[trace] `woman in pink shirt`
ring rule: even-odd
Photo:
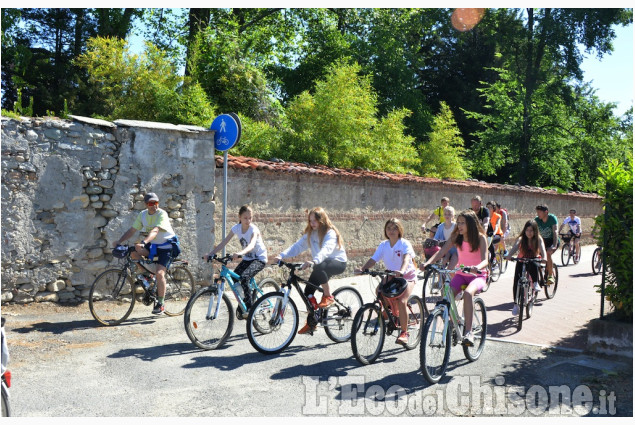
[[[458,254],[458,265],[463,270],[457,271],[450,284],[455,295],[465,287],[463,295],[464,303],[465,330],[466,330],[462,344],[468,346],[474,346],[474,339],[471,331],[473,314],[473,298],[476,293],[481,291],[486,285],[486,274],[478,274],[487,268],[487,238],[484,230],[474,211],[470,210],[464,210],[458,215],[455,228],[451,236],[451,243],[446,243],[441,250],[424,263],[421,267],[423,269],[430,264],[436,262],[438,258],[442,258],[450,248],[456,247]]]

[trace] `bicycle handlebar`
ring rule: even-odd
[[[210,262],[214,260],[223,264],[223,265],[227,265],[233,258],[233,254],[226,254],[225,256],[221,257],[215,254],[215,255],[211,256],[207,255],[202,257],[202,259],[208,261],[206,262]],[[239,256],[240,259],[243,256]]]
[[[529,263],[531,262],[540,265],[547,262],[546,261],[546,260],[539,257],[531,258],[514,257],[510,257],[509,260],[511,261],[515,261],[523,263]]]
[[[361,271],[360,275],[369,275],[373,277],[395,276],[396,276],[396,272],[390,270],[378,271],[371,270],[367,269]]]
[[[296,270],[300,268],[304,263],[294,263],[286,262],[282,260],[279,260],[277,263],[278,266],[281,267],[285,266],[291,270]]]
[[[428,264],[425,268],[425,270],[428,270],[433,269],[439,272],[448,273],[455,272],[459,271],[464,273],[476,276],[480,276],[484,274],[484,273],[480,271],[476,273],[471,272],[471,267],[473,266],[461,267],[456,267],[453,269],[447,269],[436,264]]]

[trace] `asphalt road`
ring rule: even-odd
[[[535,308],[534,315],[510,343],[504,337],[488,340],[481,359],[471,364],[466,360],[460,347],[453,348],[446,377],[438,385],[429,385],[419,371],[419,348],[407,351],[394,343],[394,336],[387,338],[382,355],[374,365],[361,366],[352,355],[350,343],[334,344],[321,329],[313,336],[298,335],[288,349],[277,355],[267,356],[254,351],[246,337],[244,321],[236,321],[232,335],[224,347],[213,351],[202,351],[191,344],[184,331],[182,317],[151,316],[149,307],[138,304],[130,320],[119,326],[110,328],[98,326],[89,313],[87,303],[73,308],[53,305],[2,306],[2,315],[8,318],[6,327],[11,357],[9,368],[12,372],[11,402],[14,416],[51,417],[119,416],[124,417],[304,416],[316,419],[322,416],[368,417],[377,416],[632,416],[632,361],[619,358],[591,356],[574,347],[563,350],[552,344],[522,343],[522,332],[535,326],[548,309],[565,310],[565,281],[582,278],[561,275],[562,290],[554,298]],[[497,300],[493,286],[484,296],[493,328],[499,333],[512,327],[500,325],[512,315]],[[543,328],[544,340],[549,342],[553,329],[561,324],[557,322]],[[501,291],[512,293],[504,277],[500,281]],[[357,285],[363,293],[372,287],[363,281]],[[580,271],[591,257],[585,251]],[[573,320],[582,314],[566,313]]]

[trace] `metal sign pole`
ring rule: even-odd
[[[227,187],[228,165],[228,155],[227,151],[224,151],[223,162],[223,202],[222,225],[222,240],[225,240],[226,234],[226,224],[227,202]],[[225,248],[223,246],[222,255],[224,256],[226,255]]]

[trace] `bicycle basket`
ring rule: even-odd
[[[123,245],[119,245],[113,249],[112,253],[113,257],[118,258],[124,258],[127,256],[128,252],[128,247]]]
[[[404,278],[396,277],[388,282],[383,284],[381,288],[381,292],[385,297],[390,298],[394,298],[400,296],[404,292],[408,285],[408,282]]]
[[[569,243],[572,238],[572,235],[570,234],[561,234],[561,238],[565,244]]]

